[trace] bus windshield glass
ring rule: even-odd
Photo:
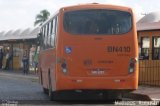
[[[65,12],[64,15],[64,23],[63,21],[65,31],[72,34],[78,34],[85,35],[89,34],[100,35],[115,35],[122,34],[126,33],[130,31],[132,27],[132,17],[130,13],[128,12],[115,10],[99,9],[91,9],[87,10],[80,10]]]

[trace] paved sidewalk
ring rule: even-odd
[[[144,86],[140,85],[137,90],[134,91],[128,94],[128,93],[123,96],[124,98],[128,98],[138,101],[160,101],[160,87],[148,86]]]
[[[23,73],[19,71],[20,72],[14,71],[12,71],[0,70],[0,76],[14,77],[17,78],[29,79],[38,80],[38,75],[29,73],[29,74],[24,75]]]
[[[142,95],[146,96],[146,99],[148,95],[148,99],[152,100],[156,100],[160,101],[160,87],[148,86],[139,86],[138,90],[132,92],[133,94]]]

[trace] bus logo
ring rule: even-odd
[[[84,60],[84,65],[87,66],[91,66],[92,64],[92,60],[91,59],[88,59]]]
[[[69,54],[72,52],[72,48],[70,47],[65,47],[65,51],[68,55]]]

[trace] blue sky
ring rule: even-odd
[[[134,9],[136,14],[137,18],[138,19],[144,15],[140,15],[144,13],[149,13],[155,11],[160,11],[160,1],[158,0],[0,0],[0,31],[6,30],[5,31],[13,29],[13,30],[20,29],[18,28],[24,29],[29,27],[33,27],[33,25],[35,18],[36,14],[38,14],[41,10],[46,9],[52,14],[56,11],[61,7],[71,5],[87,3],[92,3],[94,2],[106,4],[113,4],[125,6],[128,6]]]

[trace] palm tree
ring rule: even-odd
[[[40,26],[49,18],[50,14],[47,10],[44,10],[40,11],[39,15],[38,13],[35,19],[34,26],[38,25],[39,23]]]

